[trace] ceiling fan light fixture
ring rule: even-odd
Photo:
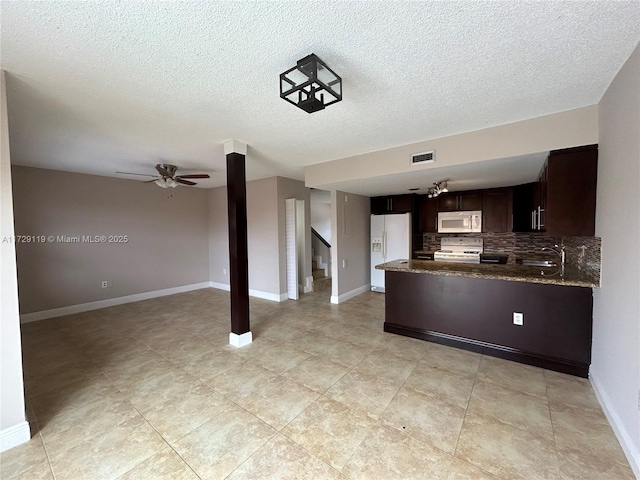
[[[342,100],[342,79],[334,72],[318,57],[314,54],[310,54],[297,62],[296,66],[280,74],[280,97],[308,113],[312,113],[323,109],[327,106]]]
[[[154,183],[162,188],[174,188],[178,186],[178,183],[173,179],[169,177],[163,177],[155,180]]]

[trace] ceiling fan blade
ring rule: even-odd
[[[114,173],[118,174],[131,175],[141,176],[156,177],[157,175],[144,174],[128,172],[122,172],[118,171]]]
[[[157,179],[158,178],[154,178],[154,179],[142,182],[145,183],[151,183],[156,181]]]
[[[175,181],[178,183],[191,186],[196,185],[197,185],[197,183],[186,180],[181,179],[183,178],[177,177],[176,176]]]
[[[158,164],[155,168],[159,172],[161,176],[166,177],[171,177],[171,175],[163,165]]]
[[[190,179],[202,179],[209,178],[211,177],[207,174],[190,174],[186,175],[182,175],[176,176],[176,180],[177,178]]]

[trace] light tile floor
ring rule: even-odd
[[[30,442],[0,455],[1,479],[97,480],[102,479],[401,479],[505,479],[634,479],[633,474],[587,380],[383,332],[384,294],[365,293],[340,305],[330,305],[327,291],[304,295],[299,301],[273,302],[251,299],[251,314],[254,343],[238,350],[228,345],[229,297],[227,292],[208,289],[23,325],[24,365],[28,416],[34,436]]]

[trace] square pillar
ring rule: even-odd
[[[248,266],[247,231],[246,186],[245,159],[246,153],[246,144],[233,140],[224,143],[227,171],[227,193],[229,236],[230,279],[231,309],[231,323],[230,344],[240,347],[252,342],[252,335],[250,330],[249,311]]]

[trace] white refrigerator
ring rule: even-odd
[[[401,259],[406,260],[411,259],[411,213],[404,214],[371,215],[371,290],[378,292],[385,292],[385,271],[376,269],[375,266],[387,262]]]

